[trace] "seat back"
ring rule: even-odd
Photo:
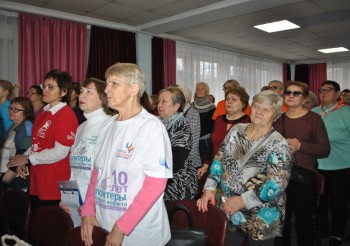
[[[109,232],[101,227],[96,227],[96,225],[93,229],[92,237],[93,241],[93,245],[91,246],[96,246],[105,245],[106,238],[109,233]],[[81,238],[81,228],[80,226],[75,228],[69,233],[67,240],[67,242],[66,246],[85,246],[85,245]]]
[[[28,196],[24,191],[20,190],[8,190],[2,195],[0,203],[0,208],[1,232],[0,230],[1,235],[7,234],[11,235],[15,235],[19,238],[25,240],[27,239],[29,225],[30,215],[30,210],[31,206],[30,204],[30,200]]]
[[[65,245],[69,233],[73,230],[74,226],[73,222],[69,214],[59,207],[53,206],[45,206],[37,209],[33,214],[31,223],[30,228],[30,240],[34,241],[35,245],[60,246]]]
[[[198,211],[195,200],[184,200],[182,201],[176,201],[171,203],[167,208],[168,212],[176,205],[182,205],[188,208],[192,215],[193,219],[193,224],[195,229],[204,229],[206,237],[206,245],[224,246],[226,243],[226,234],[228,223],[226,215],[219,209],[212,205],[208,205],[208,211],[204,213]],[[170,224],[172,228],[189,228],[187,217],[184,211],[179,210],[174,213]]]

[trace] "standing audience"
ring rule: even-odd
[[[83,123],[86,119],[82,111],[79,106],[79,101],[80,85],[81,87],[80,83],[76,82],[72,82],[72,88],[70,92],[69,102],[69,106],[71,107],[75,114],[77,118],[79,125]]]
[[[197,203],[199,211],[207,212],[208,208],[208,203],[215,204],[215,190],[219,185],[223,192],[221,208],[230,219],[230,229],[234,232],[228,234],[228,238],[232,237],[233,245],[241,245],[247,238],[249,245],[263,245],[260,240],[264,240],[265,245],[273,245],[274,237],[281,235],[284,222],[285,206],[284,194],[289,180],[291,165],[291,156],[287,142],[282,135],[273,129],[272,125],[281,115],[282,98],[276,93],[271,91],[264,91],[254,96],[250,115],[251,123],[243,123],[235,125],[225,138],[216,155],[204,188],[204,193]]]
[[[321,117],[317,114],[308,110],[304,106],[305,101],[308,97],[308,85],[300,82],[293,81],[288,83],[287,87],[284,93],[284,102],[288,108],[287,112],[283,114],[274,124],[275,129],[285,137],[288,143],[291,151],[295,157],[295,162],[293,166],[290,181],[286,191],[287,198],[286,215],[286,219],[283,232],[282,245],[287,246],[291,246],[291,217],[295,214],[295,224],[297,235],[298,245],[314,245],[314,217],[316,204],[317,188],[317,158],[325,157],[329,154],[330,148],[327,132]]]
[[[42,112],[37,116],[32,129],[32,145],[31,152],[23,155],[17,155],[10,160],[9,167],[20,166],[17,170],[21,176],[25,178],[20,168],[28,163],[31,163],[30,172],[30,180],[29,193],[32,211],[42,206],[58,206],[61,199],[61,194],[58,186],[57,181],[68,180],[70,176],[69,156],[70,148],[74,142],[75,134],[78,124],[75,114],[67,104],[69,97],[69,93],[71,86],[71,76],[67,73],[56,69],[47,73],[41,86],[43,90],[43,101],[47,104]]]
[[[27,93],[27,97],[29,98],[32,103],[34,112],[35,113],[35,117],[41,112],[42,112],[45,105],[43,101],[43,97],[42,92],[43,92],[40,86],[38,85],[33,85],[32,87],[31,85],[29,92]]]
[[[344,237],[348,212],[348,203],[350,195],[350,187],[349,183],[350,171],[350,113],[350,107],[344,105],[343,101],[339,100],[340,90],[340,86],[336,81],[327,81],[323,82],[319,91],[321,105],[311,110],[320,115],[324,122],[328,135],[331,149],[328,157],[318,159],[318,166],[319,172],[323,174],[325,178],[325,194],[321,203],[321,223],[323,236],[330,235],[329,245],[340,245]],[[331,214],[328,218],[328,206]],[[330,218],[330,223],[327,219]]]
[[[205,157],[205,155],[207,150],[211,132],[213,127],[214,122],[212,118],[216,108],[214,104],[210,101],[208,97],[209,93],[209,87],[207,83],[201,82],[196,83],[196,100],[190,105],[199,112],[200,118],[200,125],[201,133],[200,131],[199,150],[202,161]]]
[[[159,92],[159,97],[158,110],[159,118],[164,125],[168,133],[171,144],[171,146],[173,157],[173,178],[168,180],[167,186],[165,192],[164,199],[166,202],[170,202],[178,200],[193,199],[197,193],[197,174],[193,162],[192,151],[192,138],[191,127],[184,117],[183,112],[185,101],[184,93],[177,87],[170,86],[164,89]]]
[[[109,231],[106,241],[106,245],[166,245],[170,238],[170,228],[166,210],[163,199],[164,190],[168,179],[172,177],[172,156],[170,142],[164,125],[154,116],[141,107],[139,102],[145,88],[145,75],[136,64],[118,63],[107,69],[105,74],[107,85],[105,90],[109,107],[118,111],[117,115],[104,122],[99,134],[95,149],[95,163],[82,212],[81,236],[86,246],[93,245],[92,236],[93,227],[99,225]]]

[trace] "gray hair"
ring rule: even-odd
[[[275,92],[270,90],[266,90],[259,93],[254,96],[253,99],[252,105],[255,103],[259,103],[268,104],[273,106],[275,110],[274,123],[282,114],[282,108],[283,100],[280,95]]]
[[[105,77],[107,80],[107,77],[115,75],[116,76],[123,76],[126,80],[129,85],[131,85],[135,84],[139,85],[139,91],[138,95],[140,99],[145,90],[145,75],[143,71],[138,65],[131,63],[116,63],[107,69],[105,73]]]
[[[207,83],[203,82],[197,82],[196,85],[196,90],[197,88],[197,87],[201,85],[205,87],[206,95],[207,97],[209,94],[209,85]]]

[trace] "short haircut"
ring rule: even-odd
[[[61,97],[60,101],[63,102],[68,102],[69,100],[70,91],[72,86],[72,77],[66,72],[58,70],[59,69],[55,69],[50,71],[45,75],[44,80],[50,79],[55,80],[61,92],[66,92],[66,94],[65,95]]]
[[[138,65],[131,63],[116,63],[108,68],[105,73],[105,77],[106,79],[111,76],[120,76],[124,77],[129,85],[133,85],[135,84],[139,86],[138,100],[139,99],[140,99],[143,94],[145,90],[145,75],[143,71]]]
[[[32,89],[34,89],[35,90],[37,94],[42,95],[42,88],[38,85],[33,85],[29,88]]]
[[[26,97],[16,97],[11,100],[10,104],[18,104],[22,106],[24,110],[23,112],[25,120],[29,120],[33,121],[35,117],[33,106],[31,100]]]
[[[188,87],[181,85],[176,86],[182,91],[185,97],[186,102],[190,103],[191,102],[192,94],[192,93]]]
[[[282,112],[282,108],[283,100],[281,96],[275,92],[270,90],[265,90],[267,91],[263,91],[257,94],[253,97],[253,103],[251,104],[258,103],[269,104],[273,106],[275,110],[275,112],[274,121],[275,121],[281,116]]]
[[[229,94],[233,94],[239,96],[240,100],[242,103],[244,107],[243,108],[244,111],[248,105],[249,101],[249,95],[243,87],[239,86],[234,86],[225,92],[225,101]]]
[[[14,94],[14,87],[12,83],[10,81],[6,80],[0,80],[0,86],[3,90],[7,90],[8,92],[7,99],[10,100],[13,98]]]
[[[302,89],[303,95],[306,98],[309,94],[309,86],[305,83],[297,81],[289,81],[286,86],[286,90],[289,86],[292,86],[293,85],[298,87]]]
[[[96,78],[89,78],[87,79],[81,83],[81,88],[85,88],[91,84],[94,84],[95,87],[97,92],[98,96],[102,103],[102,107],[105,113],[109,115],[111,115],[113,114],[108,107],[108,103],[107,98],[105,93],[106,83],[106,82]],[[80,95],[80,92],[79,93]]]
[[[280,87],[284,89],[284,85],[283,82],[282,82],[278,80],[274,80],[270,81],[268,85],[271,86],[269,85],[273,83],[277,83],[281,86]]]
[[[233,79],[231,79],[226,81],[225,81],[223,86],[227,85],[234,86],[240,86],[240,84],[237,80]]]
[[[177,102],[180,106],[177,112],[183,112],[185,104],[185,97],[183,93],[178,87],[174,86],[170,86],[166,88],[165,88],[160,91],[159,90],[159,95],[164,92],[170,92],[172,96],[173,105],[175,105]]]
[[[339,92],[340,90],[340,86],[337,82],[329,80],[324,81],[321,85],[322,86],[327,85],[331,85],[333,86],[335,90]]]
[[[204,86],[205,88],[206,96],[210,95],[209,94],[209,85],[207,83],[203,82],[197,82],[196,84],[196,88],[197,90],[198,86]]]

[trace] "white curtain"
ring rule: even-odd
[[[186,86],[194,93],[195,91],[195,84],[198,82],[205,82],[209,84],[210,90],[210,94],[214,95],[216,99],[216,103],[224,99],[223,84],[226,80],[235,79],[246,89],[251,98],[260,91],[261,88],[266,85],[272,80],[278,80],[282,81],[283,64],[281,63],[254,58],[225,51],[207,47],[186,43],[177,41],[176,46],[177,68],[176,79],[178,84]]]
[[[16,13],[0,10],[0,79],[5,79],[18,84],[18,14]]]
[[[335,81],[339,83],[341,90],[346,89],[350,89],[350,61],[343,61],[341,62],[327,62],[327,79]]]

